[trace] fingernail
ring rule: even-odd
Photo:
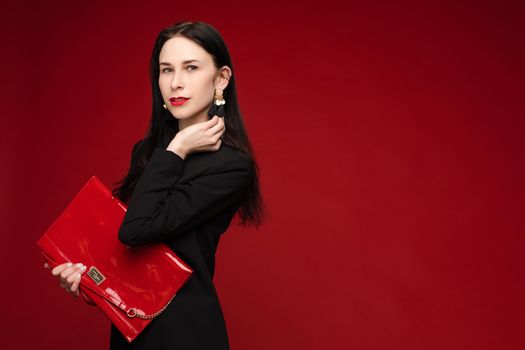
[[[82,271],[84,272],[87,268],[87,267],[83,265],[81,268]]]
[[[73,266],[74,265],[70,262],[68,262],[67,265],[69,267]]]
[[[81,263],[77,263],[76,265],[77,267],[81,267],[84,265]]]

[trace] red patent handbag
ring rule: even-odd
[[[138,247],[129,247],[118,241],[118,232],[127,208],[96,176],[92,176],[73,199],[67,207],[36,243],[40,248],[45,259],[52,268],[60,264],[68,262],[74,263],[81,262],[88,268],[81,276],[79,287],[80,294],[85,293],[119,330],[130,344],[151,321],[167,307],[178,291],[189,279],[193,271],[164,243],[150,244]]]

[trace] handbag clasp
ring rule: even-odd
[[[99,285],[105,280],[105,276],[102,275],[98,269],[97,269],[93,266],[92,265],[87,274],[97,285]]]

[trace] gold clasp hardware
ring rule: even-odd
[[[98,285],[103,282],[106,278],[100,273],[100,271],[93,266],[92,266],[87,273],[88,276]]]

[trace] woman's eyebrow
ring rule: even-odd
[[[195,59],[188,59],[190,60],[186,60],[181,63],[185,64],[193,62],[200,62],[199,60]],[[163,65],[171,65],[171,63],[165,62],[161,62],[158,64]]]

